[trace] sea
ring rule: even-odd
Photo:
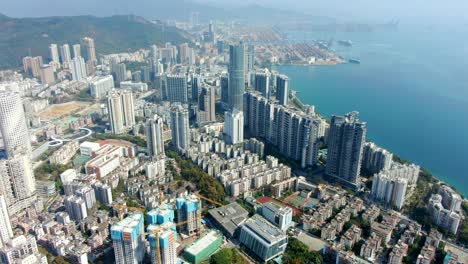
[[[330,66],[281,65],[274,68],[290,77],[290,88],[296,90],[299,97],[304,103],[314,105],[317,112],[329,118],[334,114],[343,114],[353,111],[359,111],[361,120],[367,122],[368,131],[367,135],[368,139],[398,155],[427,169],[437,178],[453,186],[464,195],[468,196],[468,25],[446,26],[407,26],[399,24],[396,29],[381,29],[365,32],[319,32],[289,31],[288,38],[292,41],[329,40],[352,40],[352,46],[348,47],[333,43],[332,49],[341,56],[360,60],[361,64],[345,64]]]

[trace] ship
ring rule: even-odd
[[[349,59],[348,62],[354,64],[360,64],[361,63],[360,60],[356,59]]]
[[[338,44],[340,44],[340,45],[349,47],[352,46],[352,41],[350,40],[338,40]]]

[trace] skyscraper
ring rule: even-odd
[[[260,72],[255,74],[255,90],[256,90],[262,93],[262,96],[268,99],[270,95],[269,89],[270,85],[270,76],[269,72],[263,73],[264,72]]]
[[[63,67],[68,69],[70,66],[71,61],[71,57],[70,48],[68,44],[65,44],[60,47],[60,55],[62,62]]]
[[[282,106],[283,105],[288,105],[289,93],[289,86],[288,88],[289,81],[288,77],[284,75],[277,75],[276,80],[276,98]]]
[[[35,180],[32,167],[30,160],[30,154],[27,152],[22,152],[16,151],[5,160],[0,160],[0,183],[1,193],[4,194],[9,214],[13,215],[26,208],[32,205],[32,203],[36,200],[35,195]]]
[[[3,248],[6,243],[10,241],[10,240],[13,236],[13,233],[10,220],[10,217],[8,213],[7,206],[4,195],[0,195],[0,248]]]
[[[112,133],[117,134],[123,133],[126,130],[131,128],[135,124],[134,101],[132,93],[130,90],[123,90],[117,91],[113,90],[108,97],[108,103],[109,118],[111,126]]]
[[[244,139],[244,119],[243,112],[237,111],[239,110],[234,109],[233,111],[229,111],[225,112],[224,132],[227,138],[227,143],[231,144],[235,144],[242,143]]]
[[[163,128],[164,124],[162,118],[155,114],[153,118],[147,120],[146,125],[146,132],[145,130],[147,141],[147,148],[150,156],[157,156],[165,154],[164,147]]]
[[[188,102],[188,98],[187,77],[184,75],[167,75],[165,79],[165,93],[163,93],[163,98],[168,101],[173,102]]]
[[[71,67],[73,80],[77,81],[81,81],[87,78],[86,65],[83,58],[81,57],[75,57],[75,58],[71,60]]]
[[[199,108],[197,114],[197,122],[199,123],[212,122],[216,121],[215,108],[215,88],[212,86],[207,86],[202,88],[199,98]]]
[[[88,37],[84,37],[86,38],[83,38],[83,44],[85,48],[84,50],[85,52],[84,57],[87,62],[90,61],[97,63],[97,60],[95,46],[94,39]]]
[[[53,62],[56,68],[60,68],[60,60],[58,48],[57,44],[52,44],[49,46],[50,50],[51,62]]]
[[[229,90],[228,86],[229,82],[228,76],[223,75],[223,76],[220,77],[221,87],[221,102],[224,106],[226,110],[229,103]]]
[[[177,223],[186,222],[186,223],[179,226],[179,232],[186,235],[190,236],[194,235],[200,231],[201,225],[201,204],[199,198],[193,194],[191,195],[184,194],[179,196],[176,200],[176,219]]]
[[[246,65],[245,60],[246,59],[245,52],[245,45],[242,43],[234,45],[230,45],[230,56],[228,69],[229,73],[229,84],[228,82],[229,95],[230,109],[236,109],[239,111],[243,111],[243,96],[245,88],[245,69]]]
[[[173,146],[175,147],[180,151],[185,152],[189,147],[191,138],[189,124],[189,117],[188,110],[183,108],[181,105],[174,106],[171,111],[171,120],[172,142]]]
[[[54,69],[52,65],[43,65],[41,68],[40,77],[42,85],[43,84],[51,84],[55,82]]]
[[[198,75],[193,75],[191,81],[191,88],[192,100],[196,102],[198,102],[199,94],[200,96],[201,82],[201,77]]]
[[[142,213],[136,212],[126,218],[111,226],[111,236],[115,257],[115,262],[118,264],[135,264],[142,263],[144,258],[146,249],[144,237],[144,217]]]
[[[29,132],[26,123],[25,115],[20,95],[17,93],[9,91],[0,91],[0,130],[3,137],[4,146],[7,154],[7,156],[12,156],[14,152],[20,149],[28,153],[31,152],[31,148]]]
[[[332,117],[328,139],[328,149],[326,169],[325,174],[331,176],[351,187],[357,187],[361,165],[363,150],[367,128],[365,122],[361,122],[358,117],[358,112],[351,112],[344,116],[339,116],[335,115]]]
[[[149,233],[148,238],[150,244],[151,256],[151,263],[166,264],[177,264],[177,233],[174,221],[175,214],[172,206],[168,204],[164,203],[156,208],[149,211],[147,219],[149,223],[146,231]],[[157,248],[159,245],[159,252]],[[158,236],[155,236],[157,232]]]
[[[255,48],[253,44],[249,44],[248,46],[247,44],[246,61],[246,73],[248,73],[253,72],[254,68],[255,58]]]
[[[25,73],[32,75],[32,76],[37,78],[40,77],[40,69],[43,65],[43,60],[41,56],[33,57],[28,56],[23,58],[23,68]]]
[[[81,54],[81,48],[80,44],[75,44],[72,46],[73,50],[73,58],[82,57]]]

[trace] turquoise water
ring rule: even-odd
[[[360,112],[361,119],[368,123],[368,138],[402,157],[410,160],[428,169],[438,178],[454,186],[465,195],[468,195],[468,87],[468,28],[406,28],[400,26],[398,30],[360,33],[304,33],[291,32],[290,36],[293,40],[316,39],[348,39],[353,41],[353,47],[334,46],[338,54],[350,58],[359,58],[362,64],[349,64],[334,66],[279,66],[275,68],[290,77],[292,89],[297,90],[300,98],[306,103],[316,105],[316,111],[328,117],[334,114],[342,114],[355,110]]]

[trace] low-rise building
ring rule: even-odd
[[[261,216],[256,214],[245,222],[247,223],[242,226],[239,238],[240,242],[249,249],[249,250],[263,261],[268,261],[283,253],[286,249],[288,238],[281,230],[273,225]]]

